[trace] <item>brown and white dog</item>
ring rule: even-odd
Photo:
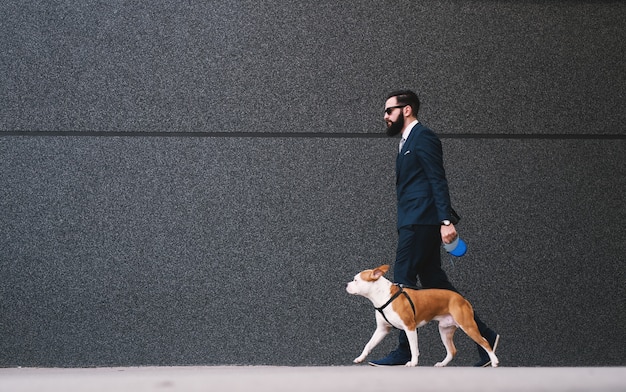
[[[409,289],[393,284],[383,276],[389,269],[389,265],[384,265],[377,268],[363,271],[356,275],[353,281],[348,284],[346,289],[348,293],[363,296],[369,299],[377,310],[376,315],[377,328],[361,354],[353,363],[362,363],[367,356],[391,330],[392,326],[404,331],[407,335],[411,352],[411,359],[405,366],[417,366],[419,353],[418,346],[417,329],[434,319],[438,321],[441,338],[448,354],[443,360],[434,366],[441,367],[446,366],[456,354],[456,348],[453,341],[453,337],[457,328],[461,328],[465,333],[488,353],[492,367],[497,367],[499,362],[487,340],[482,337],[474,320],[473,308],[467,300],[457,293],[449,290],[437,289]]]

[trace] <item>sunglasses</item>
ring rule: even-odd
[[[389,107],[384,110],[385,114],[390,115],[394,109],[398,108],[402,108],[409,105],[404,104],[406,105],[401,105],[393,106]]]

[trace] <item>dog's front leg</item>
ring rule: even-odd
[[[360,356],[353,360],[354,363],[362,363],[365,359],[373,349],[375,347],[376,347],[389,332],[390,330],[390,326],[384,323],[377,322],[377,327],[373,335],[364,348]]]
[[[411,361],[406,363],[406,366],[414,367],[417,366],[418,362],[419,351],[418,346],[418,338],[417,329],[412,330],[406,329],[404,331],[406,334],[409,342],[409,346],[411,351]]]

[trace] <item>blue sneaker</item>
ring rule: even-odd
[[[383,358],[378,360],[369,361],[368,363],[372,366],[377,366],[375,367],[384,366],[403,366],[411,360],[411,355],[402,349],[396,349],[390,353],[390,354]]]

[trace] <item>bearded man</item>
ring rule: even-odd
[[[420,105],[419,97],[411,90],[403,90],[390,93],[385,103],[384,117],[387,127],[386,134],[391,137],[401,135],[396,164],[397,222],[398,242],[394,267],[394,283],[416,287],[418,277],[422,288],[446,289],[458,292],[450,282],[441,266],[440,243],[451,243],[458,235],[454,224],[455,216],[452,209],[444,166],[441,142],[434,132],[419,122],[417,116]],[[406,334],[401,330],[397,348],[384,358],[369,362],[375,366],[386,366],[405,365],[412,358]],[[484,324],[475,313],[475,319],[481,335],[487,339],[495,353],[499,340],[499,335]],[[477,345],[480,357],[479,362],[475,366],[487,367],[491,360],[484,349]]]

